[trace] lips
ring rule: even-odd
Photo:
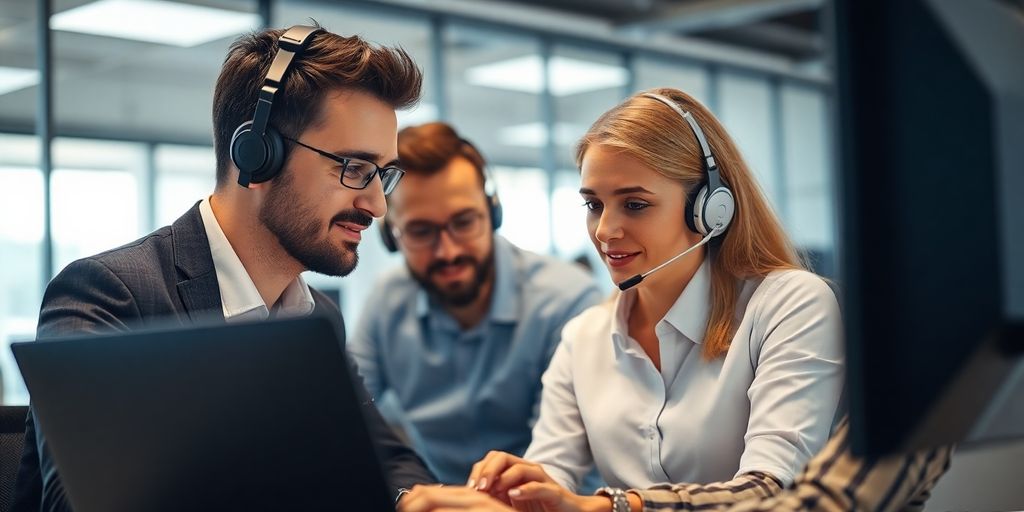
[[[604,252],[605,259],[608,265],[613,268],[621,268],[631,263],[640,253],[637,252],[613,251]]]
[[[357,241],[361,241],[361,232],[369,226],[351,222],[336,222],[334,225],[342,229],[342,232],[349,237]]]

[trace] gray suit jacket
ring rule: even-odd
[[[185,325],[198,320],[223,319],[219,286],[207,237],[197,204],[173,223],[127,245],[71,263],[49,283],[44,296],[37,329],[37,339],[80,334],[128,330],[153,325]],[[37,432],[31,411],[26,422],[25,444],[11,511],[71,511],[54,464]],[[364,403],[370,403],[364,412],[370,432],[378,443],[384,467],[393,489],[434,482],[434,478],[418,456],[398,438],[382,418],[363,387],[356,390]],[[318,313],[335,320],[344,345],[343,320],[335,305],[323,294],[311,289]]]

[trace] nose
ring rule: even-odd
[[[365,211],[373,217],[381,217],[385,215],[387,211],[387,205],[383,189],[383,185],[378,175],[368,185],[365,189],[360,190],[353,205],[357,208]]]
[[[434,254],[435,258],[447,261],[452,261],[461,253],[461,246],[453,239],[446,229],[441,229],[438,235],[438,239],[434,247]]]
[[[622,238],[623,232],[620,220],[612,213],[608,209],[604,209],[596,222],[597,224],[594,233],[594,237],[600,242],[604,244],[616,239]]]

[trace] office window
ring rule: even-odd
[[[549,210],[547,173],[543,169],[505,166],[492,166],[492,170],[503,207],[503,223],[500,233],[519,247],[541,253],[549,253],[551,245],[549,226]]]
[[[718,109],[716,114],[738,146],[745,160],[771,204],[779,213],[779,187],[783,185],[778,182],[775,158],[775,149],[772,141],[773,123],[771,116],[769,83],[764,77],[727,72],[723,72],[719,78]]]
[[[33,340],[45,275],[42,252],[44,232],[43,219],[44,203],[42,174],[39,167],[40,159],[39,137],[34,136],[39,77],[36,59],[35,29],[38,22],[36,2],[4,0],[0,2],[0,119],[0,236],[0,359],[0,404],[28,404],[28,396],[9,348],[11,341]]]
[[[0,376],[2,380],[1,404],[23,404],[28,402],[28,396],[9,348],[11,342],[35,339],[35,326],[41,300],[44,275],[42,255],[44,198],[42,174],[39,169],[40,145],[36,136],[0,134],[0,180],[4,184],[0,189],[0,239],[0,252],[3,262],[0,266]]]
[[[781,104],[785,169],[787,227],[796,244],[803,249],[812,253],[818,271],[827,275],[834,275],[835,233],[836,208],[832,190],[833,172],[830,156],[830,140],[826,97],[823,91],[808,86],[784,85],[781,90]]]
[[[668,87],[679,89],[689,94],[708,107],[709,96],[707,71],[704,67],[689,63],[677,62],[662,58],[643,56],[635,57],[634,63],[636,92],[653,88]]]
[[[629,74],[622,64],[622,57],[616,53],[587,50],[560,45],[555,47],[551,57],[550,78],[555,110],[554,114],[556,151],[555,160],[558,169],[576,170],[575,149],[580,139],[599,116],[619,103],[624,97],[624,89],[629,79]]]
[[[154,228],[171,224],[197,202],[211,195],[215,186],[216,164],[213,146],[191,146],[160,144],[154,148],[155,176],[155,224]]]
[[[445,30],[444,39],[446,58],[447,97],[451,98],[450,113],[451,122],[463,135],[474,143],[491,163],[515,167],[536,168],[541,166],[543,144],[537,144],[544,136],[540,96],[543,89],[542,68],[538,41],[529,37],[453,24]]]
[[[53,145],[54,169],[51,178],[51,209],[54,252],[54,269],[58,272],[71,261],[128,243],[147,232],[147,203],[144,196],[148,186],[146,148],[144,144],[84,139],[56,138]]]

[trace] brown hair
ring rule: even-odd
[[[397,109],[409,107],[419,100],[423,74],[402,48],[374,47],[357,36],[347,37],[324,31],[316,34],[302,56],[293,62],[284,81],[284,88],[277,93],[269,123],[284,135],[298,137],[307,127],[320,121],[321,104],[328,93],[337,88],[355,89],[369,93]],[[214,143],[217,163],[217,187],[227,182],[230,165],[230,144],[232,135],[239,125],[252,119],[261,85],[278,50],[278,41],[285,29],[269,29],[239,37],[231,46],[216,83],[213,104]]]
[[[659,101],[642,95],[646,92],[656,93],[669,98],[694,117],[706,137],[719,168],[722,180],[731,190],[735,197],[736,211],[727,231],[718,238],[712,261],[711,305],[703,348],[703,356],[709,360],[722,356],[727,352],[738,321],[735,317],[739,280],[764,276],[775,270],[804,268],[799,256],[734,143],[718,120],[702,105],[692,97],[676,89],[660,88],[638,93],[605,113],[592,125],[577,147],[576,162],[580,167],[587,149],[593,145],[619,149],[637,159],[663,176],[680,182],[688,193],[706,181],[698,141],[686,121],[674,111]]]
[[[404,169],[409,173],[428,175],[436,174],[455,158],[460,156],[471,162],[480,174],[482,185],[486,177],[485,173],[486,161],[480,152],[469,142],[461,137],[452,126],[442,122],[433,122],[420,125],[407,127],[398,133],[398,153]]]

